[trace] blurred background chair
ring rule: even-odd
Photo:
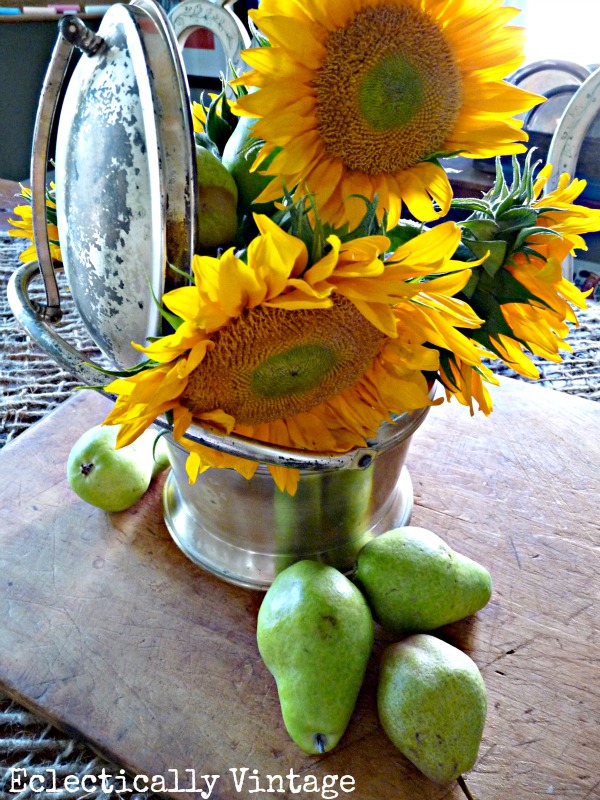
[[[560,118],[550,144],[547,159],[555,168],[545,191],[552,191],[556,186],[562,172],[588,180],[588,184],[585,195],[590,200],[600,204],[600,69],[596,69],[581,85],[571,98]],[[581,278],[595,290],[600,280],[600,266],[596,261],[595,270],[591,270],[578,257],[577,262]],[[570,279],[574,277],[573,259],[570,255],[563,264],[563,273]],[[588,246],[592,249],[590,243],[594,237],[588,237]],[[576,281],[582,286],[582,280]],[[595,240],[599,238],[596,233]]]

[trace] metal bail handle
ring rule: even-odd
[[[39,317],[53,322],[61,318],[60,297],[48,238],[46,208],[46,180],[50,134],[52,130],[59,95],[63,85],[67,69],[74,47],[77,47],[89,56],[95,55],[102,50],[105,44],[103,40],[92,31],[77,17],[69,15],[60,20],[59,33],[43,83],[35,122],[31,163],[32,214],[34,239],[40,271],[43,279],[46,295],[46,306],[33,302],[34,307]]]

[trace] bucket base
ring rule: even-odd
[[[227,582],[246,588],[267,590],[278,573],[295,562],[305,558],[330,564],[347,573],[352,570],[357,553],[367,541],[386,531],[409,523],[413,506],[413,487],[407,467],[403,467],[389,508],[375,525],[361,535],[340,541],[337,546],[325,550],[311,549],[309,545],[304,551],[301,542],[290,552],[274,552],[258,551],[242,546],[244,531],[240,529],[237,544],[225,540],[204,526],[202,519],[183,502],[173,471],[168,474],[163,493],[163,509],[165,523],[175,543],[191,561]]]

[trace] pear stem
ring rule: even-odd
[[[466,783],[463,776],[461,774],[457,779],[457,783],[463,792],[467,800],[475,800]]]

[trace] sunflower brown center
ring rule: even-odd
[[[351,302],[340,296],[335,296],[333,308],[290,311],[263,307],[248,310],[214,336],[215,346],[191,375],[181,402],[195,414],[219,408],[235,417],[236,421],[243,424],[259,424],[291,416],[307,410],[351,387],[361,378],[378,352],[384,335],[366,320]]]
[[[462,104],[461,75],[451,47],[442,29],[425,13],[411,6],[383,5],[360,10],[345,27],[333,32],[326,42],[327,55],[315,81],[319,130],[327,155],[341,159],[346,167],[372,175],[398,172],[443,149],[443,145],[454,128]]]

